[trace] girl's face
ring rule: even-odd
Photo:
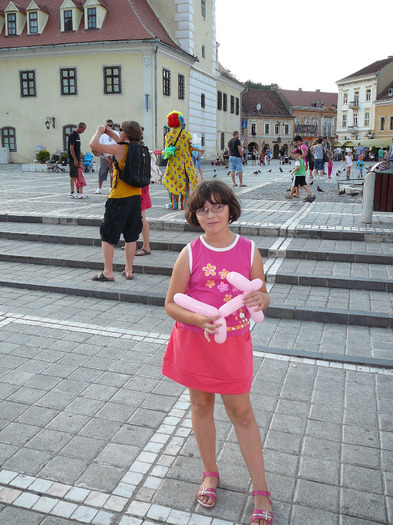
[[[219,233],[228,229],[229,221],[229,205],[223,205],[212,196],[211,199],[213,203],[206,201],[201,209],[196,211],[197,218],[201,226],[206,233]]]

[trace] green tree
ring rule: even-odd
[[[279,89],[279,88],[278,84],[274,83],[270,84],[263,84],[259,82],[255,82],[251,80],[247,80],[244,84],[246,87],[258,89],[262,90],[266,90]]]

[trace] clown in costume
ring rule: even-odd
[[[166,205],[167,208],[177,210],[186,208],[188,194],[194,190],[198,183],[198,176],[192,160],[191,154],[192,148],[191,144],[192,140],[191,134],[187,130],[183,129],[184,123],[184,117],[180,112],[174,111],[167,116],[167,124],[170,129],[166,136],[165,141],[166,151],[171,147],[175,146],[174,154],[168,157],[168,162],[165,174],[163,178],[163,184],[170,194],[170,204]]]

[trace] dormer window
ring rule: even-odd
[[[83,7],[81,3],[77,0],[64,0],[60,7],[61,32],[66,32],[77,31],[79,27],[83,14]]]
[[[106,2],[102,0],[87,0],[84,4],[84,10],[85,30],[94,29],[101,29],[103,25],[107,12]]]
[[[73,30],[72,17],[72,10],[65,10],[63,13],[64,32],[65,31],[71,31]]]
[[[36,12],[30,12],[29,15],[29,32],[30,34],[34,34],[38,33],[38,13]]]
[[[87,9],[88,19],[88,29],[93,29],[97,27],[97,22],[96,9],[94,6],[93,8],[89,8]]]
[[[4,11],[6,20],[5,35],[10,36],[20,35],[22,32],[26,22],[26,12],[24,8],[18,6],[18,5],[11,1],[7,7]]]
[[[7,30],[8,36],[14,35],[18,34],[16,32],[16,13],[8,13],[7,16]]]

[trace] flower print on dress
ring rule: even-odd
[[[226,279],[228,275],[231,272],[227,271],[224,267],[219,273],[219,274],[221,278],[222,279]]]
[[[207,287],[211,288],[216,285],[214,284],[216,283],[212,280],[209,280],[206,282],[206,286],[209,286]]]
[[[216,266],[212,265],[209,262],[206,267],[205,265],[202,269],[205,273],[205,277],[206,275],[207,277],[210,275],[215,276],[216,274]]]
[[[223,300],[225,302],[227,302],[231,300],[232,299],[232,295],[228,294],[226,294]]]
[[[228,284],[226,284],[222,282],[221,281],[217,287],[218,291],[219,290],[222,294],[223,292],[228,290]]]

